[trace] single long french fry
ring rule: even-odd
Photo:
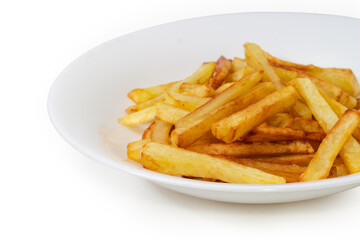
[[[189,150],[201,153],[204,153],[212,155],[221,155],[241,157],[271,155],[288,154],[293,153],[300,154],[307,154],[315,152],[310,144],[304,141],[289,141],[285,142],[278,142],[274,143],[270,142],[256,142],[250,143],[242,142],[238,142],[226,144],[227,143],[204,144],[194,145],[187,148]]]
[[[131,126],[140,124],[152,121],[155,119],[156,113],[156,106],[153,106],[133,113],[118,119],[118,122],[123,125],[127,126]]]
[[[298,130],[289,128],[276,127],[268,126],[259,126],[251,130],[245,137],[244,135],[244,140],[248,142],[275,141],[285,141],[300,140],[304,140],[320,142],[325,138],[326,134],[322,132],[306,132],[302,130]]]
[[[231,68],[231,72],[234,72],[239,71],[246,67],[247,66],[248,66],[246,61],[243,59],[237,57],[233,57],[235,58],[232,60],[231,66],[232,64]]]
[[[269,94],[274,91],[274,87],[272,83],[266,82],[267,83],[262,83],[259,87],[249,94],[244,97],[240,97],[209,113],[203,116],[192,123],[180,128],[176,128],[171,135],[171,140],[173,145],[178,146],[185,147],[190,145],[193,143],[203,135],[210,131],[213,123],[226,117],[238,111],[263,98]]]
[[[275,71],[281,79],[283,83],[287,84],[287,83],[296,78],[308,78],[322,91],[328,95],[332,98],[349,108],[354,108],[356,105],[356,99],[350,95],[345,92],[342,88],[335,85],[331,83],[310,75],[298,69],[280,66],[276,65],[272,65]]]
[[[276,114],[284,111],[292,107],[296,103],[298,95],[294,87],[288,86],[273,93],[272,93],[259,101],[238,112],[233,114],[228,117],[221,120],[217,122],[212,125],[212,132],[215,137],[227,143],[233,142],[246,134],[255,127],[259,125],[264,122],[271,117]]]
[[[244,78],[225,90],[205,104],[200,107],[194,111],[180,119],[176,123],[176,128],[182,128],[187,126],[191,124],[203,116],[220,107],[234,99],[248,94],[252,87],[256,84],[261,81],[262,77],[262,72],[255,72],[244,77]]]
[[[140,88],[136,89],[133,90],[128,93],[128,97],[132,100],[137,104],[143,103],[160,95],[168,88],[174,84],[175,84],[175,82],[171,82],[173,83],[164,84],[147,88],[141,89]]]
[[[266,173],[260,170],[242,165],[223,158],[215,157],[186,150],[157,143],[151,142],[143,146],[141,153],[142,154],[141,163],[147,169],[166,174],[217,179],[225,182],[232,183],[266,184],[278,184],[286,182],[285,178]]]
[[[292,155],[287,155],[271,157],[263,157],[259,158],[259,157],[254,158],[258,161],[273,163],[282,164],[296,164],[302,166],[307,166],[314,156],[314,154],[290,154]]]
[[[290,84],[294,85],[307,104],[311,110],[314,116],[320,125],[323,129],[325,133],[328,133],[338,120],[339,119],[335,113],[326,101],[321,95],[317,89],[315,85],[310,79],[304,78],[297,78],[299,79],[292,80]],[[350,136],[348,140],[344,145],[340,153],[343,160],[350,173],[360,172],[360,145],[354,138]]]
[[[279,59],[265,52],[265,54],[270,63],[284,67],[288,67],[297,69],[306,72],[306,73],[316,77],[333,84],[342,88],[346,92],[352,96],[357,97],[360,93],[360,86],[354,74],[350,69],[332,68],[322,68],[312,65],[303,65],[290,62]]]
[[[324,179],[328,176],[334,161],[337,156],[347,140],[351,137],[352,133],[356,127],[360,124],[360,114],[355,110],[347,110],[346,112],[339,120],[329,132],[320,146],[314,157],[309,164],[304,173],[300,176],[300,181],[312,181],[317,180]]]

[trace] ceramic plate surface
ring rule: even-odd
[[[161,174],[147,170],[126,158],[126,143],[140,139],[144,126],[129,128],[118,125],[117,118],[125,115],[124,109],[132,104],[126,95],[132,89],[141,88],[183,79],[194,71],[203,61],[214,61],[221,55],[231,58],[244,55],[242,43],[254,42],[275,56],[300,63],[311,63],[321,66],[351,67],[356,75],[360,76],[359,58],[360,54],[360,20],[351,18],[325,15],[284,13],[245,13],[241,14],[220,15],[186,20],[149,28],[120,37],[105,43],[89,51],[70,64],[57,78],[50,91],[48,101],[48,109],[51,121],[62,137],[76,149],[93,159],[124,171],[154,182],[172,190],[203,198],[229,202],[250,203],[274,203],[295,201],[321,197],[356,187],[360,184],[360,174],[313,182],[276,185],[247,185],[204,182]]]

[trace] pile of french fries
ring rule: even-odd
[[[183,80],[153,87],[132,90],[128,95],[136,104],[126,109],[128,115],[118,119],[120,124],[127,126],[150,123],[144,132],[141,140],[127,144],[127,153],[129,158],[141,164],[144,168],[161,173],[206,181],[215,181],[228,183],[267,184],[274,184],[309,181],[338,177],[360,172],[360,116],[357,96],[360,94],[360,87],[355,76],[350,69],[332,68],[322,68],[312,65],[302,65],[278,59],[269,54],[253,43],[245,43],[245,58],[228,59],[221,57],[215,62],[205,62],[190,76]]]

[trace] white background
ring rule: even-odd
[[[126,1],[77,1],[73,0],[51,1],[0,1],[0,105],[1,119],[0,132],[1,136],[0,195],[0,239],[230,239],[359,239],[360,188],[317,200],[275,205],[251,205],[231,204],[202,200],[166,190],[146,181],[110,168],[87,158],[72,148],[55,132],[48,119],[46,107],[47,94],[52,82],[64,67],[81,54],[103,42],[124,34],[147,27],[181,19],[224,13],[255,11],[283,11],[328,13],[360,18],[360,4],[358,0],[346,1],[325,0],[321,1],[309,0],[294,1],[266,0],[230,1],[213,0],[145,1],[138,0]],[[241,27],[234,26],[234,30],[241,31]]]

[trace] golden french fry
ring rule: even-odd
[[[220,143],[221,141],[215,138],[211,133],[211,131],[209,131],[206,133],[193,143],[192,146],[194,145],[201,144],[205,144]]]
[[[164,84],[152,87],[141,89],[140,88],[136,89],[133,90],[128,93],[128,97],[132,100],[137,104],[139,104],[145,102],[158,96],[162,94],[166,89],[175,84],[173,81],[172,83]]]
[[[130,114],[133,113],[140,111],[153,106],[157,103],[166,101],[165,100],[165,96],[166,95],[162,94],[158,96],[145,102],[131,106],[126,109],[126,112]]]
[[[246,134],[255,127],[259,125],[264,122],[271,117],[276,114],[284,111],[290,108],[296,103],[298,95],[294,87],[288,86],[287,87],[272,93],[259,101],[238,112],[231,115],[217,122],[212,125],[212,132],[215,137],[227,143],[233,142]]]
[[[287,142],[254,142],[250,143],[244,142],[238,142],[226,144],[227,143],[204,144],[194,145],[187,148],[189,150],[201,153],[204,153],[212,155],[221,155],[241,157],[257,156],[270,155],[274,155],[294,153],[299,154],[299,153],[304,154],[312,153],[315,151],[310,144],[304,141],[289,141]]]
[[[337,156],[347,140],[351,137],[352,133],[356,127],[360,124],[360,114],[355,110],[347,110],[345,114],[342,116],[328,133],[323,142],[321,143],[319,148],[314,157],[309,164],[304,173],[300,176],[300,181],[312,181],[321,179],[325,179],[328,176],[334,161]]]
[[[166,174],[208,178],[221,180],[225,182],[232,183],[266,184],[276,184],[285,183],[285,179],[281,177],[266,173],[260,170],[242,165],[229,160],[198,153],[158,143],[150,142],[143,146],[142,153],[141,164],[147,169]]]
[[[293,173],[298,174],[302,174],[306,169],[306,167],[295,164],[285,164],[273,163],[261,161],[259,161],[255,158],[233,158],[229,159],[236,162],[250,167],[257,168],[264,171],[279,172]]]
[[[276,127],[268,126],[258,126],[252,130],[245,136],[243,137],[245,141],[249,142],[270,141],[281,141],[304,140],[320,142],[325,138],[326,134],[322,132],[306,132],[302,130],[298,130],[289,128]]]
[[[127,154],[128,158],[137,162],[140,163],[141,157],[141,150],[143,146],[151,141],[150,139],[143,139],[143,140],[132,142],[127,145]]]
[[[184,79],[183,82],[187,82],[195,84],[203,84],[207,82],[212,76],[216,68],[216,63],[214,62],[207,62],[205,63],[204,63],[190,76]]]
[[[170,132],[173,126],[172,124],[166,122],[160,121],[162,120],[155,119],[154,126],[151,132],[150,138],[151,136],[151,141],[156,142],[163,144],[170,144]]]
[[[166,91],[165,94],[165,102],[170,105],[190,111],[192,111],[208,102],[212,98],[202,98],[194,96],[189,96],[174,92],[170,91]]]
[[[310,79],[304,78],[297,78],[299,79],[292,80],[290,84],[294,85],[307,104],[311,110],[314,116],[320,125],[323,129],[325,133],[328,133],[338,120],[339,119],[335,113],[326,101],[321,95],[314,84]],[[343,160],[350,173],[355,173],[360,171],[360,145],[354,138],[350,136],[348,140],[344,145],[340,153]]]
[[[155,119],[156,113],[156,106],[152,106],[145,109],[141,110],[137,112],[132,113],[124,117],[118,119],[118,122],[123,125],[130,126],[136,125],[152,121]]]
[[[335,85],[331,83],[310,75],[305,72],[302,71],[295,68],[283,67],[281,67],[277,65],[272,65],[274,70],[285,84],[286,84],[290,81],[296,78],[309,78],[317,87],[328,95],[332,98],[338,101],[349,108],[354,108],[356,105],[356,99],[350,95],[345,92],[342,88]]]
[[[263,70],[264,72],[264,78],[268,81],[270,81],[274,83],[276,89],[278,90],[284,87],[280,79],[275,72],[268,62],[268,61],[261,48],[257,45],[253,43],[246,43],[244,44],[245,52],[245,56],[247,61],[250,65],[252,67],[257,70]]]
[[[157,111],[156,115],[159,120],[160,120],[174,125],[178,119],[179,119],[190,113],[189,111],[179,108],[171,106],[167,104],[163,103],[159,103],[156,105]]]
[[[271,157],[264,157],[258,158],[260,157],[253,158],[258,161],[271,163],[284,164],[294,164],[302,166],[307,166],[314,156],[314,154],[290,154],[292,155],[287,155]]]
[[[347,93],[355,97],[360,94],[360,87],[358,81],[353,73],[350,69],[332,68],[322,68],[312,65],[303,65],[290,62],[279,59],[274,57],[267,53],[265,54],[268,60],[272,63],[280,66],[294,68],[306,72],[306,73],[340,87]]]
[[[187,115],[180,119],[176,123],[176,128],[182,128],[186,127],[194,122],[203,116],[220,107],[234,99],[248,94],[252,87],[256,84],[261,81],[262,77],[262,72],[255,72],[244,77],[244,78],[225,90],[205,104],[199,108]]]
[[[213,77],[210,78],[208,83],[211,87],[212,89],[216,89],[221,86],[224,80],[227,76],[231,69],[232,63],[231,65],[231,60],[224,58],[226,57],[221,56],[217,61],[216,71]]]
[[[143,141],[145,139],[149,139],[151,138],[151,134],[153,127],[154,129],[155,122],[152,122],[144,131],[142,137]]]
[[[213,123],[226,117],[240,110],[261,99],[269,94],[274,91],[274,87],[272,83],[267,82],[258,85],[256,89],[252,92],[244,97],[240,97],[235,99],[231,101],[219,108],[201,117],[190,124],[179,128],[175,128],[171,135],[171,140],[173,145],[178,146],[185,147],[190,145],[193,143],[203,135],[210,131]]]
[[[303,103],[299,101],[296,101],[295,105],[294,105],[292,110],[291,108],[292,113],[296,115],[297,116],[307,119],[312,119],[312,114],[309,108]]]

